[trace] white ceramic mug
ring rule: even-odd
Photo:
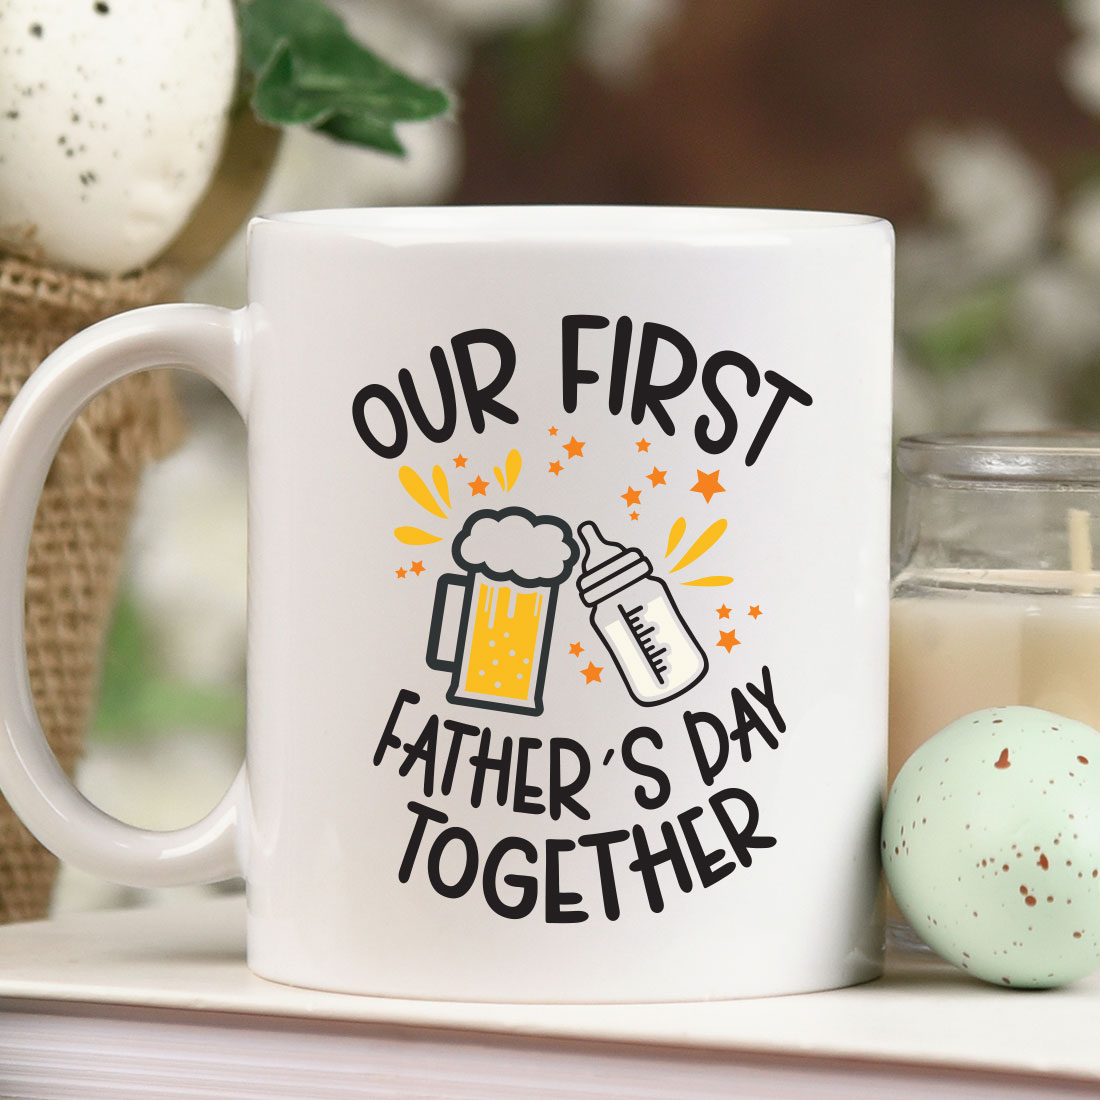
[[[840,986],[874,977],[881,961],[876,840],[885,752],[893,232],[885,221],[862,216],[754,210],[560,207],[329,211],[257,219],[250,228],[250,305],[237,312],[199,305],[154,306],[102,322],[67,343],[39,368],[0,425],[0,543],[7,548],[0,598],[0,782],[11,804],[42,841],[64,859],[125,884],[166,885],[244,874],[248,886],[248,962],[259,975],[295,984],[368,994],[496,1000],[641,1001],[772,994]],[[156,365],[186,365],[220,385],[248,423],[250,483],[248,749],[241,776],[211,815],[188,829],[158,834],[121,824],[84,801],[50,756],[33,707],[22,649],[23,567],[36,500],[58,441],[80,407],[115,378]]]

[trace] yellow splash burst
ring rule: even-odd
[[[680,517],[674,523],[670,529],[666,551],[664,557],[669,557],[675,549],[681,540],[686,530],[686,521],[684,517]]]
[[[693,563],[713,547],[724,534],[728,526],[727,520],[719,519],[708,526],[697,538],[669,571],[673,573]],[[684,517],[678,517],[670,528],[665,558],[669,557],[681,542],[688,526]],[[679,582],[686,586],[709,587],[724,586],[732,583],[734,578],[724,575],[712,575]]]
[[[724,518],[716,521],[707,527],[675,565],[671,568],[670,572],[675,572],[692,563],[705,553],[722,537],[727,527],[727,522]]]
[[[448,519],[447,511],[452,507],[449,483],[445,472],[441,466],[436,465],[432,467],[431,476],[435,494],[422,477],[411,466],[402,466],[399,470],[400,483],[414,502],[429,513],[443,519]],[[513,449],[507,454],[503,470],[494,466],[494,474],[503,491],[509,491],[517,481],[522,465],[520,453]],[[415,526],[401,526],[394,529],[394,537],[403,544],[413,546],[430,545],[442,541],[442,537]]]
[[[445,472],[439,465],[434,465],[432,472],[433,483],[440,498],[443,504],[447,508],[451,507],[448,481]]]
[[[505,491],[510,491],[516,483],[522,467],[522,459],[520,454],[517,450],[511,449],[506,457],[505,468],[506,482]]]
[[[508,492],[512,489],[516,482],[522,467],[522,459],[518,450],[512,449],[507,454],[503,471],[498,467],[494,467],[493,471],[497,481],[503,491]]]
[[[431,491],[419,474],[409,466],[402,466],[399,470],[399,479],[402,485],[413,501],[426,511],[440,518],[447,518],[446,513],[436,500]]]
[[[442,541],[440,537],[413,526],[402,526],[394,529],[394,536],[400,542],[407,545],[427,545]]]

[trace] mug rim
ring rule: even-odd
[[[892,225],[877,215],[795,209],[675,205],[503,204],[499,205],[445,205],[338,208],[276,212],[257,215],[249,223],[250,234],[258,228],[280,231],[309,229],[344,236],[361,236],[378,242],[397,243],[502,240],[624,241],[628,242],[685,241],[695,244],[766,239],[780,241],[824,234],[848,236],[853,231],[887,229],[892,235]]]

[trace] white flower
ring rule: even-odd
[[[1053,203],[1051,186],[1029,161],[1000,133],[985,130],[963,133],[923,133],[914,142],[914,156],[930,190],[931,222],[899,233],[897,252],[897,303],[900,330],[915,331],[939,321],[984,286],[1010,278],[1037,260],[1047,242]]]
[[[1062,75],[1067,88],[1078,101],[1087,109],[1094,112],[1100,111],[1100,35],[1090,34],[1077,39],[1068,47],[1063,60]]]
[[[1070,202],[1062,220],[1062,228],[1067,260],[1094,277],[1100,277],[1100,187],[1090,186],[1074,196]]]
[[[979,267],[991,272],[1025,262],[1039,251],[1047,232],[1053,204],[1052,187],[1031,162],[1003,134],[993,130],[978,130],[964,133],[927,132],[918,136],[914,145],[916,161],[929,186],[932,215],[957,238],[958,250],[972,254]]]
[[[426,81],[452,84],[461,79],[467,60],[466,44],[448,23],[431,10],[433,5],[399,0],[325,0],[344,20],[349,32],[362,43],[387,61]],[[543,0],[533,6],[540,8],[550,6]],[[522,9],[530,5],[519,3],[510,6]]]
[[[1033,362],[1047,362],[1047,385],[1051,383],[1051,369],[1076,367],[1094,357],[1100,346],[1100,311],[1096,303],[1100,290],[1094,282],[1066,264],[1052,260],[1030,269],[1022,275],[1015,289],[1011,314],[1015,340],[1018,346],[1029,350]]]
[[[587,9],[582,31],[581,51],[584,61],[605,80],[621,81],[634,75],[645,61],[656,35],[679,14],[680,0],[594,0]]]
[[[1067,17],[1081,32],[1068,48],[1063,63],[1063,75],[1067,88],[1085,107],[1094,111],[1100,111],[1100,3],[1095,0],[1068,0],[1064,6]]]
[[[437,22],[449,23],[453,29],[466,34],[486,35],[545,20],[550,17],[561,4],[561,0],[419,0],[419,4],[434,16]],[[345,0],[346,3],[362,3],[364,0]]]
[[[937,430],[952,431],[992,431],[1041,430],[1054,427],[1059,421],[1053,406],[1051,389],[1041,370],[1035,369],[1035,364],[1007,351],[965,370],[950,375],[936,386]]]
[[[1100,34],[1100,0],[1062,0],[1062,6],[1064,14],[1069,21],[1083,31]]]
[[[936,321],[946,311],[951,310],[986,277],[988,262],[963,244],[959,237],[941,227],[937,229],[922,226],[898,231],[896,261],[897,307],[899,328],[915,329]]]

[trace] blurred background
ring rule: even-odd
[[[409,154],[403,161],[303,132],[285,133],[256,209],[423,203],[578,202],[746,205],[858,211],[886,216],[899,230],[895,432],[1100,425],[1100,0],[846,0],[385,0],[342,0],[334,5],[365,44],[418,77],[453,88],[460,102],[453,117],[402,127]],[[98,709],[78,782],[95,802],[128,821],[157,829],[184,825],[212,806],[228,784],[244,752],[245,519],[244,431],[231,408],[211,388],[181,375],[178,382],[190,425],[186,443],[145,477],[111,636]],[[132,891],[104,884],[65,867],[55,897],[56,910],[177,899],[188,891]],[[189,285],[190,298],[232,306],[244,303],[244,246],[239,236]]]

